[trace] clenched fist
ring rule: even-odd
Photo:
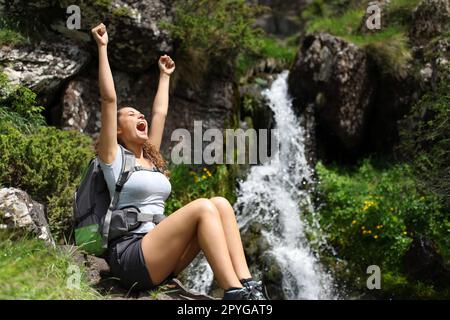
[[[106,30],[106,26],[102,23],[100,23],[100,24],[92,29],[91,32],[98,46],[106,46],[108,42],[108,35]]]
[[[158,62],[159,67],[160,71],[168,75],[172,74],[175,69],[175,65],[174,61],[169,57],[171,56],[163,55],[165,56],[161,56]]]

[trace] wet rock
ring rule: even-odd
[[[351,152],[362,144],[367,126],[368,117],[370,110],[370,103],[374,90],[374,86],[370,79],[368,59],[365,51],[353,44],[328,34],[320,34],[316,35],[310,35],[305,38],[292,67],[289,78],[289,89],[294,98],[294,108],[300,113],[309,103],[314,106],[317,124],[318,146],[334,148],[337,144],[346,151]]]
[[[271,299],[284,299],[285,297],[282,288],[282,276],[281,269],[275,258],[270,254],[268,253],[270,246],[268,242],[262,234],[262,225],[256,222],[251,224],[241,236],[246,258],[249,266],[250,271],[254,279],[261,279],[266,286],[268,294]]]
[[[32,232],[39,238],[54,246],[55,243],[50,232],[50,229],[45,214],[43,205],[33,200],[25,191],[15,188],[0,188],[0,229],[22,230],[26,232]]]
[[[417,44],[422,44],[426,43],[431,39],[449,30],[450,17],[448,0],[422,0],[412,14],[412,25],[410,29],[409,36],[412,41]]]
[[[67,43],[51,43],[42,41],[36,45],[25,45],[13,47],[4,46],[0,48],[0,66],[3,67],[3,71],[8,77],[11,83],[18,84],[28,87],[38,94],[38,97],[43,104],[50,104],[53,100],[55,94],[65,81],[78,73],[88,63],[90,56],[87,51],[77,46]]]
[[[432,241],[424,237],[420,236],[415,238],[403,258],[404,269],[407,275],[414,279],[425,281],[432,281],[440,287],[450,286],[450,267],[446,265],[442,257],[438,252]]]

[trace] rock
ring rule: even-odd
[[[2,188],[0,191],[0,228],[25,230],[27,232],[31,232],[37,235],[38,238],[41,239],[54,246],[55,245],[45,214],[43,205],[31,199],[31,198],[25,191],[15,188]]]
[[[42,41],[35,46],[31,45],[25,45],[13,47],[4,46],[0,48],[0,66],[4,68],[3,71],[8,77],[13,84],[19,84],[28,87],[38,94],[39,100],[44,104],[49,105],[53,100],[55,94],[65,81],[76,74],[86,65],[89,60],[89,53],[81,48],[68,43],[51,43]]]
[[[249,266],[250,272],[253,276],[254,279],[261,279],[266,286],[268,294],[271,299],[284,299],[285,297],[282,288],[282,276],[281,269],[276,260],[269,252],[270,246],[268,242],[262,234],[262,224],[254,222],[250,225],[242,235],[242,241],[247,261]]]
[[[294,108],[300,113],[308,104],[314,105],[317,124],[318,147],[334,149],[338,147],[351,153],[362,144],[367,127],[367,121],[370,110],[370,103],[374,90],[370,77],[368,60],[365,51],[350,43],[328,34],[308,35],[304,40],[289,75],[289,89],[293,97]]]
[[[252,126],[255,130],[262,129],[272,129],[275,125],[273,112],[267,104],[265,99],[261,93],[262,89],[267,87],[267,84],[259,84],[255,81],[253,82],[239,87],[240,96],[242,109],[241,108],[242,115],[240,116],[244,118],[248,115],[252,120]]]
[[[63,90],[60,102],[52,107],[52,123],[64,129],[73,129],[88,134],[95,140],[99,135],[101,124],[101,103],[98,84],[97,71],[93,68],[70,81]],[[144,113],[149,119],[152,104],[156,91],[158,77],[158,73],[148,74],[139,74],[127,73],[120,71],[112,70],[118,102],[118,107],[125,105],[129,105],[134,107]]]
[[[433,281],[438,287],[445,287],[450,285],[450,267],[446,265],[441,255],[437,251],[435,245],[427,238],[420,236],[415,238],[414,238],[408,250],[403,257],[403,263],[406,274],[412,278],[417,280],[428,281]]]
[[[142,71],[147,69],[158,60],[159,56],[166,53],[170,54],[173,50],[172,41],[167,31],[159,28],[158,22],[162,20],[167,21],[172,21],[171,11],[168,2],[160,0],[146,0],[142,1],[128,0],[113,0],[111,6],[115,9],[122,7],[129,11],[129,14],[115,18],[113,23],[108,26],[108,31],[110,35],[110,42],[109,46],[111,54],[111,60],[115,68],[126,71]]]
[[[172,13],[169,1],[159,0],[126,0],[90,1],[75,3],[69,0],[53,1],[46,1],[34,0],[30,1],[18,0],[6,0],[6,5],[8,16],[13,21],[17,20],[22,21],[24,25],[30,24],[29,28],[36,30],[46,30],[48,34],[53,33],[54,38],[56,33],[59,38],[64,37],[83,44],[89,45],[91,53],[96,55],[97,48],[89,30],[100,22],[104,22],[107,27],[109,39],[108,50],[111,64],[114,68],[125,71],[142,72],[155,63],[161,54],[169,53],[173,51],[172,41],[167,31],[160,28],[158,24],[161,20],[172,21]],[[81,13],[80,24],[80,29],[71,30],[67,28],[66,21],[69,17],[65,10],[72,4],[78,5]]]
[[[110,273],[110,269],[105,259],[85,254],[77,250],[72,246],[59,246],[60,249],[67,252],[72,252],[74,261],[85,268],[88,283],[105,296],[105,299],[118,300],[216,300],[216,298],[194,291],[186,287],[176,278],[171,279],[150,292],[135,291],[131,292],[126,288],[122,287],[118,280]]]
[[[433,38],[449,30],[449,23],[450,19],[449,8],[449,4],[448,0],[422,0],[413,12],[412,25],[409,32],[409,36],[412,41],[417,44],[422,44],[426,43]]]
[[[257,0],[258,4],[266,6],[270,8],[270,12],[265,12],[256,19],[254,26],[262,28],[267,33],[283,37],[292,35],[293,34],[302,28],[302,22],[298,13],[305,7],[307,1],[303,0],[288,1],[274,0]]]

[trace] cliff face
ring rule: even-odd
[[[445,33],[448,28],[449,14],[448,1],[423,0],[407,17],[408,24],[402,27],[406,28],[407,38],[405,42],[409,51],[400,48],[402,38],[387,39],[357,46],[350,41],[327,33],[316,33],[308,35],[302,39],[296,58],[291,68],[289,83],[295,106],[299,112],[303,112],[308,106],[313,109],[317,121],[316,132],[318,157],[329,160],[352,161],[365,154],[372,152],[391,152],[398,139],[398,123],[422,93],[432,88],[439,79],[448,78],[448,38]],[[393,18],[389,16],[389,2],[382,5],[382,17],[383,25],[380,31],[393,26]],[[373,36],[378,31],[361,28],[368,17],[364,15],[359,28],[353,36],[368,37]],[[401,68],[396,66],[396,59],[403,59]]]
[[[5,1],[5,10],[7,17],[21,21],[27,20],[37,23],[29,32],[33,35],[29,43],[20,44],[12,47],[4,46],[0,48],[0,66],[12,82],[27,86],[36,92],[40,101],[46,108],[45,113],[49,124],[66,129],[75,129],[96,138],[100,129],[100,98],[98,88],[98,73],[97,50],[89,30],[101,21],[107,25],[109,38],[108,53],[117,92],[119,105],[131,105],[149,117],[157,87],[159,74],[157,63],[159,55],[170,54],[178,66],[172,78],[170,93],[170,103],[163,148],[166,153],[170,150],[170,133],[176,128],[185,128],[192,131],[194,120],[202,120],[205,129],[211,127],[224,128],[225,124],[230,122],[236,108],[235,89],[232,73],[225,69],[218,73],[212,64],[210,68],[198,65],[206,63],[202,58],[179,52],[176,44],[165,31],[158,26],[159,21],[172,21],[172,10],[170,2],[157,0],[135,1],[122,1],[116,0],[107,5],[95,2],[80,5],[81,12],[81,29],[69,30],[66,25],[68,1],[45,2],[41,1]]]

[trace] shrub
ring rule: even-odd
[[[449,164],[450,148],[450,83],[444,78],[435,89],[424,94],[422,98],[412,107],[410,113],[403,119],[400,131],[400,144],[397,150],[399,157],[410,162],[422,186],[437,195],[449,212],[450,210],[450,168]]]
[[[72,215],[70,191],[74,191],[74,184],[79,182],[83,168],[93,155],[91,138],[73,130],[60,130],[53,127],[38,127],[34,133],[30,134],[24,133],[9,122],[0,122],[0,184],[9,187],[16,187],[26,191],[35,200],[46,205],[50,204],[47,213],[52,231],[57,240],[67,236],[71,226],[66,223]]]
[[[366,284],[354,282],[358,278],[366,279],[366,267],[374,264],[380,266],[382,273],[391,275],[383,279],[385,288],[384,293],[404,276],[402,268],[402,258],[415,235],[425,235],[436,243],[440,252],[448,264],[450,260],[450,217],[445,212],[434,194],[425,193],[417,186],[412,169],[408,164],[394,163],[366,158],[354,169],[341,169],[335,166],[326,166],[319,162],[316,168],[320,183],[318,187],[322,203],[320,207],[320,224],[330,243],[337,250],[337,256],[347,262],[349,271],[353,278],[354,285],[364,288]],[[409,283],[410,296],[421,295],[416,285]]]
[[[166,203],[166,214],[170,214],[193,200],[200,198],[209,198],[215,196],[222,196],[228,199],[231,203],[235,203],[235,175],[233,174],[232,167],[227,167],[227,165],[217,165],[213,167],[196,167],[192,168],[187,165],[182,164],[180,165],[172,165],[170,168],[171,174],[170,181],[172,185],[172,192]]]
[[[4,230],[0,230],[0,280],[1,286],[0,295],[0,299],[101,299],[101,295],[89,286],[84,267],[76,264],[73,257],[73,252],[64,251],[46,246],[43,241],[25,235],[20,237],[14,234],[12,235]],[[79,288],[71,288],[67,286],[68,277],[73,273],[68,273],[68,268],[72,265],[78,267],[80,272],[80,284]]]
[[[179,40],[182,48],[186,49],[191,47],[200,48],[210,57],[235,57],[241,52],[248,51],[253,53],[258,47],[257,35],[261,34],[261,30],[252,28],[256,15],[267,9],[265,7],[257,5],[249,5],[243,0],[220,0],[216,1],[202,0],[178,0],[174,2],[175,14],[175,18],[173,23],[165,21],[161,22],[160,26],[170,31],[173,37]]]

